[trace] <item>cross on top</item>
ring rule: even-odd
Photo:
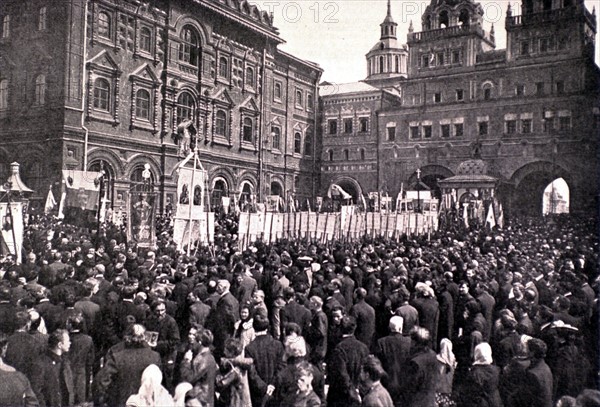
[[[420,179],[421,171],[422,170],[418,169],[416,171],[417,178]]]

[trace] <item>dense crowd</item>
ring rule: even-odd
[[[15,264],[10,255],[0,258],[0,406],[61,406],[84,405],[109,406],[310,406],[509,407],[600,406],[598,386],[598,240],[596,219],[571,216],[513,220],[502,230],[452,230],[421,237],[366,237],[361,241],[316,242],[307,239],[281,240],[274,244],[254,243],[242,251],[237,244],[235,214],[219,213],[214,243],[177,251],[168,217],[157,219],[157,246],[150,249],[128,245],[121,226],[107,224],[97,233],[66,225],[51,217],[31,217],[25,231],[22,264]]]

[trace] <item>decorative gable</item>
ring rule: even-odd
[[[111,74],[120,74],[121,72],[118,65],[106,50],[104,50],[97,55],[88,62],[88,69]]]
[[[223,104],[233,108],[234,104],[234,103],[232,99],[225,88],[222,88],[219,90],[212,96],[213,102]]]
[[[261,112],[257,105],[253,97],[248,97],[240,106],[240,110],[243,111],[248,114],[257,115]]]
[[[149,64],[144,64],[136,70],[129,76],[132,81],[139,81],[145,83],[149,85],[156,85],[160,84],[160,81],[152,69],[147,65]]]

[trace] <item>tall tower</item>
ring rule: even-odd
[[[482,6],[472,0],[432,0],[422,16],[422,32],[415,32],[409,31],[407,42],[410,50],[410,65],[407,70],[409,78],[435,75],[441,70],[445,72],[449,70],[461,71],[461,69],[474,66],[478,54],[495,49],[495,40],[493,31],[485,32],[482,26],[484,12]]]
[[[377,87],[389,87],[397,85],[398,79],[406,78],[408,54],[407,46],[398,42],[396,34],[397,24],[393,19],[391,13],[391,0],[387,1],[387,14],[383,21],[380,25],[381,31],[380,39],[371,49],[366,55],[367,63],[367,77],[365,81]]]

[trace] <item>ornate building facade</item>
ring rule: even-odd
[[[175,199],[177,166],[182,161],[177,128],[182,122],[191,120],[197,132],[197,144],[200,160],[208,176],[207,184],[212,202],[217,204],[222,196],[257,196],[293,194],[298,198],[313,196],[317,190],[315,125],[317,112],[317,87],[322,71],[317,64],[301,60],[277,49],[283,40],[274,26],[272,16],[243,0],[180,0],[143,2],[136,0],[72,0],[57,2],[38,0],[7,0],[0,4],[0,175],[4,179],[11,161],[20,162],[23,179],[35,191],[38,198],[45,197],[50,186],[57,195],[62,169],[98,170],[103,166],[109,177],[109,197],[115,206],[122,206],[129,190],[140,182],[145,165],[149,165],[153,184],[160,194],[162,207]]]
[[[417,184],[417,169],[425,184],[439,193],[438,181],[456,174],[460,163],[471,158],[481,158],[487,163],[490,175],[501,180],[499,191],[507,209],[518,212],[541,213],[544,188],[554,179],[562,177],[568,182],[572,211],[596,208],[598,195],[598,138],[600,127],[600,72],[594,61],[596,16],[585,8],[582,0],[523,0],[521,15],[513,15],[509,7],[506,20],[507,49],[495,49],[494,26],[489,33],[482,29],[483,8],[472,0],[433,0],[422,16],[423,31],[414,33],[411,23],[405,47],[409,51],[406,79],[399,77],[380,82],[370,80],[379,65],[373,63],[371,53],[367,54],[368,76],[361,86],[374,85],[345,99],[338,93],[324,93],[320,100],[325,113],[321,120],[322,143],[322,194],[331,182],[342,179],[353,194],[381,191],[393,196]],[[371,113],[374,121],[368,132],[346,140],[343,133],[331,132],[332,126],[341,126],[351,115],[350,111],[363,108],[363,99],[379,93],[399,93],[400,104],[381,104]],[[362,165],[362,156],[344,155],[345,145],[356,142],[364,150],[365,164],[372,162],[373,174],[367,178],[353,169]],[[380,45],[384,70],[387,58],[394,59],[394,51]],[[381,26],[393,27],[388,4],[388,14]],[[361,88],[356,84],[344,84],[338,88]],[[387,39],[382,27],[381,45]]]

